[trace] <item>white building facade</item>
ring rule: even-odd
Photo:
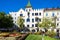
[[[53,16],[57,16],[56,23],[56,27],[59,28],[60,28],[60,9],[54,8],[55,9],[48,8],[50,9],[33,9],[30,3],[30,1],[29,1],[25,9],[22,9],[22,8],[17,12],[9,12],[9,13],[13,18],[14,22],[13,23],[17,25],[17,19],[19,16],[23,17],[24,21],[25,28],[26,27],[27,27],[31,30],[35,29],[35,32],[37,27],[37,22],[42,22],[42,19],[45,17],[50,18],[51,17],[52,19]],[[38,20],[38,18],[39,18],[39,19]]]
[[[51,18],[51,19],[55,17],[57,18],[55,18],[56,20],[56,28],[60,28],[60,9],[58,8],[47,8],[49,9],[45,9],[44,12],[44,17]]]

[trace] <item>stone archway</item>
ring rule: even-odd
[[[32,32],[36,32],[35,29],[32,29]]]

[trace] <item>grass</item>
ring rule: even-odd
[[[41,36],[39,35],[30,35],[24,40],[38,40],[36,39],[41,40]]]
[[[31,34],[24,40],[42,40],[42,36],[41,35],[37,35]],[[60,40],[60,39],[53,38],[46,36],[44,36],[44,40]]]

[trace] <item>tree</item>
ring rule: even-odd
[[[23,29],[24,21],[22,17],[18,17],[17,22],[17,23],[21,29],[22,27]]]
[[[0,28],[8,28],[6,29],[11,28],[13,27],[13,21],[11,16],[10,15],[6,15],[4,12],[0,12]]]
[[[56,22],[57,16],[54,16],[53,18],[55,25],[56,28]]]
[[[41,27],[46,29],[51,27],[55,27],[55,23],[53,23],[51,19],[44,18],[42,22],[43,23],[38,23],[38,27]]]
[[[38,23],[38,26],[41,27],[46,28],[44,27],[48,28],[50,25],[51,21],[46,18],[44,18],[42,22],[43,23]]]

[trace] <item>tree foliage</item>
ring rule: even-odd
[[[21,29],[22,27],[23,29],[24,21],[22,17],[18,17],[17,22],[17,23]]]
[[[54,16],[53,18],[55,25],[56,28],[56,22],[57,16]]]
[[[11,28],[13,25],[13,21],[11,16],[10,15],[6,15],[4,12],[0,12],[0,28]]]
[[[42,22],[43,23],[38,23],[38,27],[48,28],[51,27],[55,27],[55,23],[53,23],[51,19],[44,18]]]

